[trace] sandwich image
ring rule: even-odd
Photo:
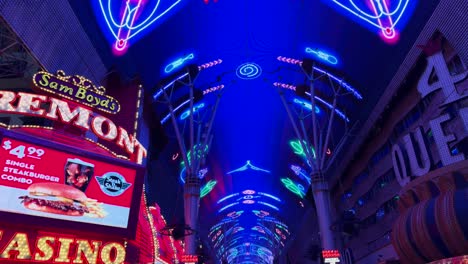
[[[25,208],[32,210],[56,214],[71,216],[95,215],[99,217],[105,217],[105,212],[101,209],[101,204],[96,202],[96,200],[90,199],[81,191],[71,186],[55,183],[44,182],[42,183],[36,183],[29,186],[27,190],[29,195],[19,197]]]

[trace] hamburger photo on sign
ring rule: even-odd
[[[97,217],[102,218],[106,216],[106,212],[102,209],[102,204],[93,199],[89,199],[84,192],[74,187],[67,185],[56,183],[42,182],[44,183],[36,183],[29,186],[27,190],[29,195],[20,196],[19,198],[24,207],[28,209],[43,212],[71,216],[80,216]]]

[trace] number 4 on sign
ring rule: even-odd
[[[20,159],[24,158],[26,156],[25,153],[25,146],[21,145],[17,147],[11,150],[10,150],[9,154],[13,155]]]

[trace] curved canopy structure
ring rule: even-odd
[[[185,201],[185,216],[199,214],[198,223],[190,223],[202,243],[210,248],[213,258],[230,263],[272,263],[298,231],[297,226],[306,210],[322,199],[311,191],[310,186],[319,181],[324,183],[333,174],[336,162],[346,150],[352,137],[361,127],[405,57],[438,1],[383,0],[247,1],[217,0],[133,0],[123,1],[98,0],[94,1],[71,1],[76,14],[80,16],[82,26],[108,66],[112,66],[128,76],[139,75],[143,81],[150,104],[157,117],[151,122],[158,122],[170,142],[151,165],[149,187],[151,195],[168,215],[178,220],[182,218],[182,192],[196,194],[200,189],[200,209],[188,211],[189,204]]]

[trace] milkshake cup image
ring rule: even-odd
[[[68,158],[66,163],[64,171],[65,175],[65,184],[72,186],[84,192],[85,192],[87,188],[89,183],[94,175],[94,164],[89,163],[76,158],[72,159]]]

